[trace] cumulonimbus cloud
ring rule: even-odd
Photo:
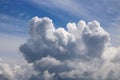
[[[110,42],[110,36],[108,32],[107,32],[101,27],[99,22],[95,20],[92,21],[87,23],[85,21],[81,20],[77,23],[68,23],[66,29],[62,28],[56,28],[53,23],[52,20],[46,17],[42,18],[35,17],[30,20],[29,24],[29,37],[27,41],[20,46],[20,50],[28,64],[32,64],[33,70],[32,67],[30,71],[35,72],[28,75],[31,75],[24,80],[119,80],[120,71],[119,66],[120,68],[120,48],[118,47],[113,47]],[[26,70],[29,72],[28,68]],[[18,75],[15,76],[19,76],[19,73]]]

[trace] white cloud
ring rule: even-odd
[[[56,59],[49,56],[45,57],[44,57],[40,60],[36,62],[36,64],[42,67],[49,67],[49,68],[54,66],[58,66],[62,64],[59,60],[56,60]]]
[[[14,63],[18,65],[14,65],[8,64],[1,60],[0,63],[0,78],[3,80],[35,80],[67,80],[65,79],[72,80],[82,80],[80,79],[89,80],[119,80],[120,71],[119,66],[120,68],[120,47],[115,47],[110,44],[110,37],[109,33],[104,30],[101,26],[100,23],[95,20],[87,23],[85,21],[81,20],[77,23],[68,23],[67,25],[67,29],[61,28],[55,28],[54,24],[53,24],[52,20],[46,17],[42,18],[35,17],[30,20],[29,35],[30,35],[26,42],[25,43],[25,38],[12,35],[0,34],[1,43],[0,50],[1,52],[6,53],[11,52],[13,56],[16,55],[12,53],[18,53],[17,49],[21,43],[20,50],[28,63],[22,62],[24,64]],[[8,56],[8,54],[5,55]],[[8,49],[7,51],[5,50]]]
[[[47,18],[42,18],[34,17],[30,22],[30,35],[29,39],[25,43],[20,46],[20,50],[23,54],[28,63],[33,63],[34,70],[38,72],[39,73],[35,76],[31,76],[30,80],[35,78],[36,79],[40,80],[42,77],[42,80],[62,80],[66,79],[79,80],[83,79],[86,80],[108,80],[110,79],[115,80],[113,79],[119,80],[120,71],[118,67],[120,67],[119,58],[120,57],[119,52],[119,48],[117,47],[113,47],[110,43],[110,37],[108,32],[107,32],[101,27],[99,22],[95,21],[96,20],[86,23],[87,22],[81,20],[77,23],[68,23],[67,25],[67,29],[61,28],[55,28],[53,23],[51,19]]]
[[[4,64],[0,63],[0,74],[5,76],[7,78],[11,80],[12,80],[14,76],[11,69],[10,68],[8,64],[2,63]]]
[[[101,57],[100,56],[102,53],[107,44],[108,42],[109,44],[110,38],[110,37],[108,33],[100,26],[99,22],[98,22],[94,20],[93,22],[89,22],[85,28],[84,28],[83,32],[83,36],[81,37],[83,37],[83,41],[86,47],[88,55],[93,57],[93,56],[97,57]]]
[[[52,79],[55,74],[53,74],[55,73],[51,74],[47,71],[44,71],[43,75],[43,79],[46,80],[52,80]]]
[[[24,80],[28,80],[32,75],[36,75],[37,73],[33,70],[32,65],[33,64],[25,64],[20,66],[18,65],[14,65],[16,64],[12,65],[12,66],[6,63],[4,63],[0,62],[0,76],[1,74],[0,79],[3,80],[22,80],[20,79]]]

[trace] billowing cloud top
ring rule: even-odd
[[[72,23],[68,23],[67,26],[67,30],[66,30],[63,28],[59,28],[55,29],[54,24],[53,24],[51,19],[44,17],[46,18],[42,18],[34,17],[30,22],[30,37],[26,43],[22,45],[21,45],[20,49],[23,54],[28,62],[35,62],[35,61],[40,59],[44,57],[50,56],[55,58],[56,59],[61,60],[65,60],[78,57],[79,56],[81,56],[81,52],[77,52],[82,49],[81,48],[81,47],[85,47],[83,48],[86,49],[86,52],[83,52],[85,56],[90,57],[96,58],[94,57],[100,57],[101,54],[106,45],[109,41],[109,34],[105,31],[104,30],[97,21],[93,20],[95,21],[90,22],[86,25],[87,24],[83,21],[82,20],[77,23],[78,24]]]
[[[21,44],[20,49],[28,63],[28,65],[31,64],[29,68],[25,69],[28,73],[30,69],[31,73],[31,74],[23,72],[24,74],[28,74],[25,78],[22,74],[22,72],[17,75],[7,74],[4,72],[6,71],[1,71],[1,75],[3,78],[5,74],[8,75],[4,77],[9,79],[10,76],[12,76],[11,78],[17,77],[21,75],[24,78],[21,80],[119,80],[120,78],[120,68],[119,70],[120,65],[119,60],[120,62],[120,48],[118,47],[113,47],[110,42],[110,37],[109,33],[104,30],[100,25],[99,21],[94,20],[91,22],[86,23],[85,21],[81,20],[77,23],[68,23],[66,28],[56,28],[53,23],[52,20],[46,17],[42,18],[35,17],[30,20],[29,25],[30,23],[29,30],[29,34],[30,36],[28,40],[23,44]],[[17,73],[15,70],[14,73],[16,72],[16,74],[19,72],[17,68]],[[20,79],[16,78],[14,79],[18,80]],[[23,67],[19,68],[22,69]],[[8,71],[11,72],[13,71]]]

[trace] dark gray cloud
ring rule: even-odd
[[[0,74],[0,80],[10,80],[4,76],[5,75]]]

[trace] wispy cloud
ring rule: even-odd
[[[55,1],[57,0],[32,0],[31,2],[35,3],[32,5],[37,4],[38,7],[42,7],[41,6],[48,8],[52,10],[57,10],[64,11],[68,14],[70,14],[74,15],[78,17],[78,15],[87,16],[88,14],[88,12],[86,8],[82,6],[81,2],[80,4],[77,0],[76,1],[72,0],[61,0],[63,1],[59,0]]]
[[[22,34],[26,32],[27,30],[27,26],[29,25],[26,24],[27,20],[23,20],[18,18],[16,18],[12,16],[1,14],[0,15],[0,33],[4,33],[17,34],[21,35]]]
[[[50,9],[48,11],[54,10],[53,13],[56,11],[56,12],[59,11],[65,11],[67,15],[68,14],[72,14],[70,15],[76,17],[80,17],[80,16],[85,18],[86,19],[97,19],[101,21],[105,19],[102,18],[105,18],[109,16],[110,18],[112,17],[108,14],[112,14],[114,12],[119,12],[119,1],[117,0],[113,1],[115,0],[108,0],[110,1],[102,0],[92,0],[88,2],[87,1],[77,0],[56,0],[58,1],[54,0],[32,0],[28,2],[32,2],[33,5],[37,5],[40,9],[42,7]],[[64,17],[66,17],[65,15]],[[117,5],[114,5],[115,4]]]

